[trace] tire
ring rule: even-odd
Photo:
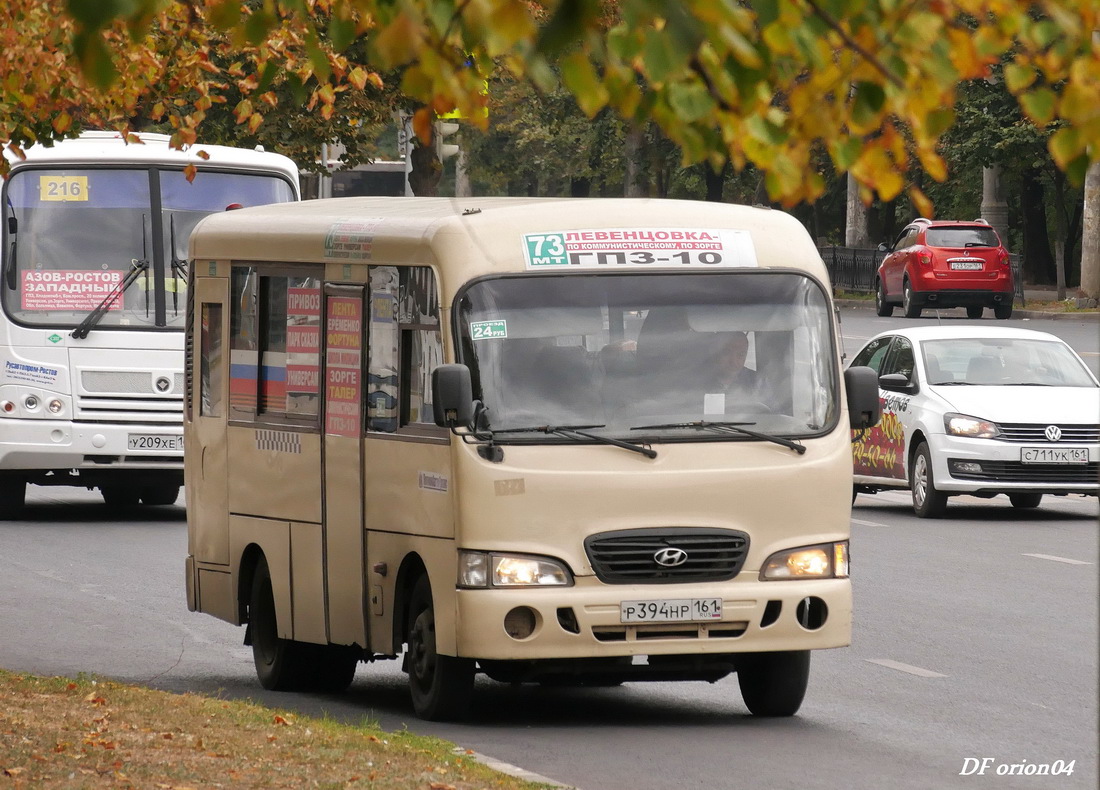
[[[174,504],[178,499],[180,490],[180,486],[176,485],[155,485],[143,487],[140,493],[140,499],[142,504],[151,506],[168,505]]]
[[[436,652],[434,609],[430,584],[426,575],[422,575],[416,582],[410,599],[406,624],[406,642],[405,668],[408,674],[411,698],[415,712],[421,718],[434,721],[460,719],[467,713],[472,696],[475,667],[474,660],[441,655]]]
[[[312,691],[335,694],[342,693],[350,686],[355,674],[361,651],[355,648],[338,645],[310,645],[304,645],[309,673],[303,680],[305,687]]]
[[[23,479],[16,477],[0,477],[0,520],[11,519],[20,516],[25,506],[26,483]]]
[[[970,319],[980,319],[982,316],[984,308],[981,306],[967,306],[966,309],[967,317]]]
[[[1009,498],[1013,507],[1017,509],[1032,509],[1038,507],[1041,503],[1043,495],[1034,493],[1020,493],[1016,494],[1009,494]]]
[[[781,717],[794,715],[800,707],[808,685],[810,661],[810,651],[787,651],[769,653],[747,654],[739,658],[737,669],[738,682],[744,702],[752,714],[759,717]]]
[[[249,622],[253,656],[257,675],[263,688],[270,690],[291,691],[306,688],[311,675],[307,670],[310,647],[319,647],[278,637],[276,613],[269,568],[265,559],[261,558],[254,572],[249,609]]]
[[[1011,318],[1013,310],[1013,306],[1010,302],[1009,304],[999,304],[994,306],[994,314],[996,319],[1005,320]]]
[[[936,489],[933,476],[931,455],[927,443],[922,442],[917,448],[910,473],[910,482],[913,500],[913,505],[916,515],[921,518],[938,518],[945,513],[948,498],[946,494]]]
[[[138,488],[121,484],[100,486],[101,496],[108,507],[121,510],[135,507],[139,504],[141,492]]]
[[[852,491],[852,503],[853,505],[855,501],[858,494],[858,492],[854,485]]]
[[[887,302],[882,282],[879,279],[876,284],[875,301],[876,312],[879,317],[888,317],[892,315],[894,310],[894,305]]]
[[[906,280],[903,286],[903,303],[904,313],[906,318],[919,318],[921,313],[921,308],[916,299],[916,295],[913,290],[910,282]]]

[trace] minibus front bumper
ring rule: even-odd
[[[676,585],[606,585],[591,577],[578,577],[571,587],[464,589],[457,590],[458,654],[464,658],[528,661],[645,655],[658,656],[784,651],[841,647],[850,644],[852,597],[850,579],[758,581],[754,572],[751,578],[717,583]],[[620,603],[626,601],[664,601],[721,598],[721,618],[704,622],[670,622],[622,623]]]

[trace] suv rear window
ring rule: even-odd
[[[926,230],[926,245],[936,247],[959,247],[974,246],[995,247],[999,246],[999,241],[993,229],[985,227],[939,227]]]

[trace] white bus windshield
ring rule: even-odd
[[[201,217],[232,207],[244,207],[294,200],[292,184],[271,174],[201,171],[188,183],[182,170],[165,168],[60,168],[28,168],[14,172],[4,188],[4,214],[7,227],[2,288],[4,309],[12,320],[25,325],[63,328],[77,325],[99,307],[103,311],[96,326],[117,328],[184,327],[186,308],[186,252],[190,232]],[[118,298],[104,305],[104,300],[130,276],[132,281]]]
[[[681,275],[582,275],[507,277],[476,282],[459,297],[456,313],[462,361],[471,367],[476,395],[487,408],[488,427],[495,432],[535,426],[601,426],[598,432],[637,439],[639,427],[659,426],[644,435],[700,438],[693,426],[669,427],[680,423],[739,422],[758,431],[790,437],[808,436],[832,429],[839,413],[836,359],[826,295],[818,283],[798,273],[754,271],[715,274]],[[538,435],[519,433],[509,437],[527,441]]]

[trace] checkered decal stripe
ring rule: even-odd
[[[298,454],[302,453],[300,434],[292,432],[257,429],[255,433],[256,446],[258,450],[263,450]]]

